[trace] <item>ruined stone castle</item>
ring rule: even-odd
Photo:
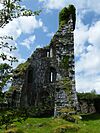
[[[75,19],[75,9],[73,5],[70,5],[67,9],[66,7],[60,12],[59,17],[59,26],[58,30],[53,37],[50,43],[50,44],[43,48],[39,48],[34,51],[30,58],[24,63],[19,65],[14,72],[13,82],[12,85],[13,91],[11,97],[12,98],[8,100],[9,104],[12,104],[12,106],[17,107],[28,107],[32,106],[36,107],[45,106],[51,107],[54,111],[55,115],[58,113],[61,108],[70,106],[76,108],[78,103],[77,98],[75,86],[75,70],[74,61],[75,63],[74,56],[74,39]]]

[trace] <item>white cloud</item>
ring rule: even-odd
[[[42,27],[44,32],[48,32],[48,28],[47,27],[43,25]]]
[[[17,19],[15,19],[8,24],[2,29],[1,27],[0,30],[1,35],[8,35],[13,36],[15,40],[19,37],[20,37],[20,36],[23,32],[25,35],[25,33],[29,34],[33,33],[35,29],[40,28],[42,28],[43,24],[42,20],[41,19],[37,20],[35,16],[28,16],[30,17],[23,16],[25,17],[21,17]]]
[[[5,40],[8,42],[10,42],[8,43],[12,45],[16,44],[17,48],[20,48],[18,47],[20,46],[15,43],[18,38],[23,34],[21,33],[25,34],[25,33],[29,34],[33,34],[35,29],[42,28],[43,24],[42,20],[41,19],[37,20],[35,16],[32,16],[28,17],[21,17],[17,19],[15,19],[9,23],[3,28],[0,28],[0,36],[11,36],[15,39],[14,40],[13,42]],[[21,62],[23,59],[22,59],[20,54],[18,53],[20,52],[11,52],[7,49],[0,49],[0,55],[3,52],[9,56],[13,56],[18,57],[18,58]],[[29,44],[34,42],[36,38],[34,34],[33,36],[31,36],[27,39],[25,39],[22,43],[22,45],[26,46],[29,50],[30,46],[31,45]],[[2,62],[2,58],[0,61]],[[5,61],[8,63],[10,62]]]
[[[41,45],[37,45],[35,48],[35,49],[40,48],[41,48]]]
[[[3,6],[0,2],[0,10],[3,9]]]
[[[92,50],[85,54],[85,53],[82,55],[80,60],[78,62],[77,60],[76,66],[76,70],[79,74],[79,72],[83,72],[86,74],[84,75],[89,75],[98,74],[100,71],[100,61],[99,57],[100,57],[99,51],[97,51],[97,50],[93,48]]]
[[[31,48],[30,45],[33,44],[36,38],[36,36],[34,35],[32,37],[31,35],[28,39],[27,37],[24,41],[23,39],[23,42],[20,44],[28,48],[29,50]]]
[[[60,9],[67,5],[72,4],[76,5],[75,6],[78,10],[83,9],[96,12],[96,13],[100,14],[100,1],[98,0],[80,0],[82,1],[78,0],[73,0],[75,1],[71,0],[38,0],[38,1],[43,3],[44,7],[46,7],[48,9]]]
[[[21,29],[23,33],[30,33],[34,31],[34,30],[43,26],[43,23],[41,19],[37,20],[35,16],[31,16],[27,17],[23,16],[25,17],[20,17],[18,20],[20,28]]]
[[[88,4],[87,8],[91,8],[90,9],[98,14],[100,14],[100,1],[98,0],[88,0]],[[87,3],[87,0],[86,1]]]
[[[88,38],[89,43],[90,43],[96,46],[96,48],[99,48],[100,50],[100,21],[96,21],[98,22],[94,22],[96,23],[90,27],[89,34],[89,40]]]
[[[42,20],[41,19],[37,20],[35,16],[32,16],[28,17],[21,17],[17,19],[15,19],[9,23],[3,28],[0,28],[0,36],[11,36],[15,39],[14,40],[13,42],[7,41],[10,42],[8,43],[12,45],[16,44],[17,48],[19,49],[20,46],[15,43],[18,38],[23,34],[34,34],[34,32],[35,29],[42,28],[43,24]],[[19,61],[18,63],[14,63],[13,65],[14,67],[20,63],[24,61],[25,61],[21,56],[21,52],[20,54],[18,50],[13,51],[15,52],[10,52],[8,49],[4,48],[2,49],[0,49],[0,55],[3,51],[6,55],[10,56],[14,56],[17,57]],[[27,39],[23,41],[23,45],[24,45],[28,48],[30,48],[30,44],[31,42],[33,43],[36,37],[35,36],[36,35],[31,36]],[[6,61],[2,61],[2,59],[0,59],[1,64],[2,63],[6,62],[6,63],[10,64],[10,62]]]
[[[100,94],[100,76],[95,75],[91,77],[89,76],[90,77],[86,76],[81,76],[83,77],[77,76],[76,79],[76,85],[78,89],[79,92],[89,92],[94,89],[96,90],[96,92]]]
[[[77,35],[74,37],[78,36],[79,31],[81,30],[79,29],[84,29],[83,31],[86,31],[83,34],[83,41],[80,36],[77,41],[77,37],[75,43],[78,43],[79,46],[74,48],[77,48],[75,49],[80,48],[77,50],[76,51],[76,57],[79,56],[80,56],[80,58],[76,63],[76,86],[78,91],[89,91],[93,89],[94,89],[99,93],[100,93],[100,89],[99,91],[100,85],[100,38],[99,40],[100,36],[100,30],[99,32],[100,26],[100,21],[96,21],[98,22],[94,22],[96,23],[90,26],[91,27],[85,29],[85,27],[81,25],[81,28],[79,26],[78,32],[76,29],[76,33]],[[86,40],[88,43],[88,45],[85,45]],[[82,48],[84,49],[80,52],[81,47]],[[77,46],[77,44],[74,45]],[[85,36],[87,37],[84,37]],[[80,42],[82,43],[79,43]]]
[[[100,70],[100,58],[99,60],[100,54],[100,38],[99,40],[100,34],[100,30],[99,32],[100,26],[100,21],[97,21],[96,23],[89,28],[86,32],[86,34],[84,31],[84,34],[88,37],[86,37],[87,39],[84,38],[83,40],[84,43],[83,42],[84,49],[88,52],[83,51],[81,55],[81,59],[77,62],[76,67],[78,67],[77,71],[79,72],[82,71],[87,71],[89,72],[87,73],[92,72],[98,73]],[[85,42],[84,40],[85,40],[90,44],[87,46],[85,46]],[[76,43],[81,39],[78,39],[78,41],[76,40],[77,42]],[[81,42],[79,45],[81,46]],[[77,52],[76,55],[77,57]]]
[[[1,50],[0,48],[0,54],[3,52],[6,56],[7,54],[7,59],[10,59],[10,55],[12,57],[17,57],[18,61],[19,62],[16,62],[12,63],[12,65],[14,68],[19,64],[25,61],[26,60],[22,58],[20,54],[18,49],[14,51],[10,51],[10,50],[6,48],[2,48]],[[0,59],[0,63],[6,63],[10,65],[11,65],[11,62],[7,60],[5,60],[3,61],[1,57]],[[12,43],[14,44],[13,41]]]
[[[100,14],[100,1],[98,0],[74,0],[38,0],[38,1],[43,3],[44,7],[45,7],[49,10],[54,9],[60,9],[69,4],[74,4],[77,10],[78,15],[77,18],[77,22],[75,32],[75,54],[77,58],[79,55],[80,59],[76,62],[76,86],[78,91],[89,91],[93,89],[96,89],[97,92],[100,93],[99,86],[100,88],[100,75],[99,77],[100,69],[100,29],[100,21],[95,22],[94,24],[89,27],[89,25],[85,25],[83,22],[83,19],[85,19],[85,14],[89,11],[93,11],[98,14]],[[6,25],[4,29],[0,29],[0,34],[3,35],[12,35],[16,41],[21,35],[22,34],[33,34],[33,36],[32,38],[30,37],[26,39],[22,42],[22,45],[26,46],[29,50],[30,48],[30,43],[33,43],[35,39],[34,30],[40,28],[45,32],[48,32],[48,30],[46,26],[43,23],[41,19],[37,20],[35,16],[30,16],[32,17],[20,17],[19,19],[15,19],[7,25]],[[17,55],[21,63],[25,59],[22,59],[18,51],[16,51],[18,52],[11,54],[16,56]],[[52,33],[48,33],[47,36],[52,36]],[[10,53],[5,50],[6,53],[10,54],[12,53]],[[42,46],[38,46],[36,47],[40,47]],[[88,41],[88,46],[87,44]]]
[[[43,2],[44,6],[45,7],[49,9],[58,9],[62,8],[65,4],[65,1],[67,0],[58,0],[60,1],[56,0],[39,0],[39,2]]]
[[[49,33],[46,35],[49,37],[53,37],[55,33],[53,32]]]
[[[21,36],[19,35],[24,34],[28,33],[26,34],[31,34],[35,32],[33,31],[39,28],[43,28],[41,29],[45,32],[47,32],[48,29],[47,28],[43,23],[41,19],[38,19],[34,16],[27,16],[29,17],[25,16],[23,16],[16,19],[13,19],[13,21],[10,21],[4,28],[0,28],[0,36],[3,35],[1,36],[8,35],[13,36],[14,40],[16,40]],[[0,5],[1,7],[1,3]]]
[[[88,25],[84,25],[81,20],[80,16],[77,16],[76,27],[74,32],[74,36],[75,48],[75,54],[76,56],[83,53],[85,49],[84,43],[85,44],[88,38]]]
[[[12,21],[3,28],[0,28],[0,32],[2,36],[5,35],[9,36],[13,36],[14,40],[15,40],[21,35],[22,31],[19,26],[19,24],[17,20],[18,19],[15,19]]]

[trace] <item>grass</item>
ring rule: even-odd
[[[83,120],[79,123],[80,127],[81,127],[78,133],[100,133],[100,114],[93,114],[89,115],[84,115],[82,116]]]
[[[17,122],[12,125],[14,126],[9,127],[8,131],[5,132],[5,129],[4,128],[0,129],[0,133],[10,133],[10,132],[13,133],[100,133],[100,114],[93,114],[91,115],[83,115],[82,117],[83,119],[77,123],[74,123],[68,122],[62,119],[56,118],[55,120],[53,117],[45,118],[29,118],[25,121],[24,121],[21,123]],[[13,132],[10,131],[13,130]]]

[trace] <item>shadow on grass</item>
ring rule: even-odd
[[[84,121],[95,120],[100,120],[100,114],[95,113],[95,114],[82,115],[81,114],[82,117],[83,122]]]

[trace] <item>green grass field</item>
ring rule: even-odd
[[[0,129],[0,133],[76,133],[74,132],[79,133],[100,133],[100,114],[94,114],[90,115],[86,115],[82,116],[84,118],[81,120],[77,122],[79,123],[74,123],[68,122],[62,119],[57,119],[59,118],[54,119],[53,117],[45,118],[29,118],[25,121],[24,121],[21,123],[17,122],[12,125],[12,127],[9,127],[7,131],[4,128]]]

